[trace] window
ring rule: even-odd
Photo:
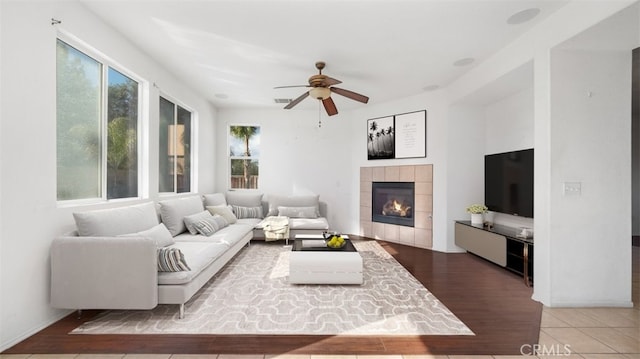
[[[138,134],[140,106],[139,98],[140,84],[128,76],[99,60],[58,39],[57,46],[57,199],[61,201],[68,200],[107,199],[138,197],[139,173],[139,159]]]
[[[159,157],[159,192],[182,193],[191,191],[191,142],[192,112],[191,112],[160,96],[159,145],[160,150]]]
[[[230,170],[230,188],[235,189],[257,189],[259,176],[259,158],[260,130],[259,126],[239,126],[229,126]]]

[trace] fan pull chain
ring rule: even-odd
[[[318,116],[318,128],[321,128],[321,109],[322,111],[321,105],[321,101],[318,101],[318,109],[319,107]]]

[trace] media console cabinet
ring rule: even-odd
[[[470,221],[455,221],[455,244],[474,254],[523,276],[524,281],[527,286],[531,286],[533,281],[533,238],[524,238],[517,235],[520,231],[519,228],[496,225],[490,227],[479,225],[472,225]]]

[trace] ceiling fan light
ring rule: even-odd
[[[330,97],[331,92],[329,88],[323,87],[315,87],[309,90],[309,95],[313,98],[318,100],[322,100],[326,99]]]

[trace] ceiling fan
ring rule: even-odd
[[[368,97],[348,90],[333,86],[343,82],[337,79],[321,74],[326,65],[323,61],[319,61],[315,63],[315,65],[319,72],[317,75],[313,75],[308,79],[309,85],[280,86],[275,88],[310,87],[310,89],[297,98],[290,102],[284,109],[291,109],[303,100],[310,96],[315,99],[321,100],[328,115],[331,116],[336,115],[338,112],[334,102],[330,96],[332,92],[363,103],[367,103],[369,99]]]

